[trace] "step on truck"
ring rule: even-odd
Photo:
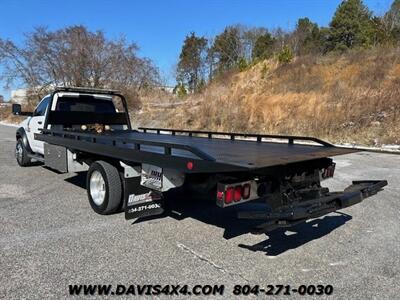
[[[14,114],[28,116],[16,131],[16,146],[15,153],[18,164],[23,167],[38,161],[43,162],[46,167],[62,173],[87,172],[86,188],[90,205],[97,214],[109,214],[124,210],[126,220],[161,214],[165,211],[164,194],[172,189],[189,187],[193,195],[207,191],[217,206],[224,208],[252,201],[262,204],[262,210],[238,211],[238,218],[260,221],[254,232],[267,232],[279,227],[286,227],[342,209],[358,203],[380,191],[387,184],[387,180],[372,180],[354,181],[344,191],[330,192],[328,188],[321,186],[321,182],[334,176],[335,164],[331,157],[351,153],[358,150],[337,147],[325,141],[310,137],[166,129],[160,128],[144,128],[132,129],[126,100],[120,92],[111,90],[59,87],[40,101],[33,113],[23,112],[20,105],[14,103],[12,109]]]

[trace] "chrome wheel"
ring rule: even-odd
[[[102,175],[99,171],[95,170],[91,175],[90,180],[90,194],[92,198],[94,203],[98,206],[100,206],[104,203],[106,190],[105,181]]]
[[[16,146],[15,152],[15,156],[18,161],[20,162],[22,161],[23,153],[23,149],[21,143],[18,142]]]

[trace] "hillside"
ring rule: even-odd
[[[280,65],[274,60],[263,61],[242,72],[232,73],[216,80],[200,94],[194,94],[176,102],[157,103],[145,100],[141,112],[135,115],[135,124],[176,128],[204,129],[226,131],[307,135],[323,138],[336,143],[359,143],[367,145],[400,144],[400,49],[396,49],[378,49],[358,51],[353,50],[343,55],[335,54],[313,57],[309,56],[299,57],[287,65]]]

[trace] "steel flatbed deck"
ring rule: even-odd
[[[52,130],[43,130],[36,138],[43,141],[81,151],[139,163],[157,163],[160,167],[175,168],[189,172],[209,173],[216,172],[248,171],[283,165],[356,152],[357,150],[336,147],[324,141],[315,138],[291,136],[246,134],[200,131],[179,130],[156,128],[139,128],[140,131],[128,130],[112,131],[99,134],[66,130],[62,131]],[[193,162],[193,168],[188,170],[187,163]],[[308,144],[299,144],[298,141],[308,142]],[[278,142],[283,140],[287,143]]]

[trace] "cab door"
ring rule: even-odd
[[[38,153],[43,155],[44,153],[44,142],[40,141],[34,139],[34,134],[40,132],[39,129],[43,128],[46,112],[47,111],[50,100],[50,96],[46,96],[48,97],[43,98],[36,108],[33,114],[28,123],[28,128],[27,132],[29,141],[29,143],[33,152]]]

